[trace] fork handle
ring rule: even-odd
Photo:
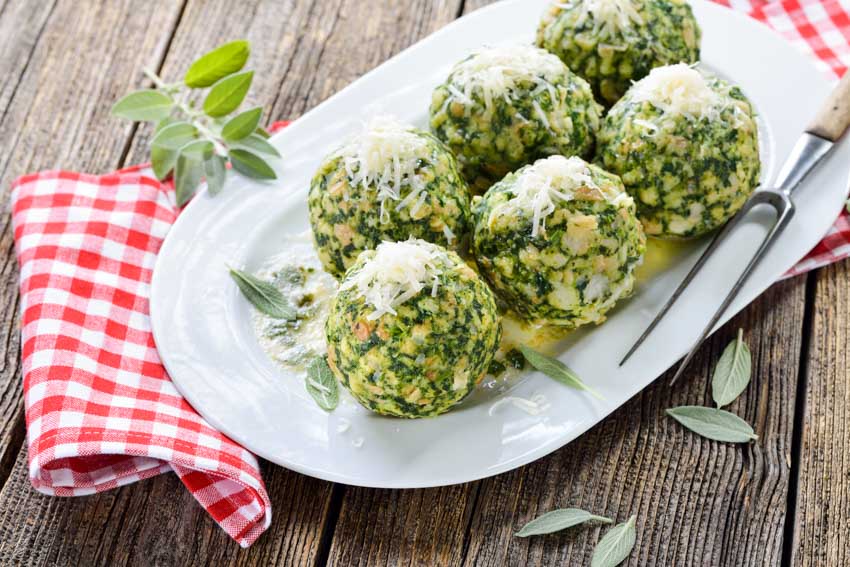
[[[850,71],[847,71],[822,106],[814,119],[807,128],[807,132],[836,143],[850,125]]]

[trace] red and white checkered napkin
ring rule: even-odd
[[[82,496],[173,470],[217,522],[244,547],[251,544],[270,524],[270,504],[255,457],[206,423],[177,392],[160,361],[151,334],[148,307],[151,274],[157,252],[177,214],[171,184],[161,184],[143,166],[99,177],[56,171],[25,176],[15,182],[12,195],[16,250],[20,264],[24,384],[30,471],[33,486],[44,493]],[[817,1],[747,2],[731,0],[734,9],[742,9],[777,29],[796,44],[819,57],[823,67],[840,76],[850,63],[850,10],[837,0]],[[788,274],[797,274],[850,256],[850,221],[844,211],[828,236]]]
[[[15,181],[12,197],[14,231],[21,276],[22,350],[30,480],[36,489],[47,494],[69,496],[90,494],[173,470],[220,526],[244,547],[250,545],[271,523],[270,501],[255,456],[207,424],[179,394],[160,361],[153,340],[149,316],[150,283],[156,255],[177,214],[171,185],[160,184],[148,170],[138,167],[99,177],[55,170],[26,176]]]

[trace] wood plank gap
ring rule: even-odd
[[[781,562],[781,566],[791,566],[794,559],[796,528],[796,520],[802,439],[805,420],[809,365],[817,282],[817,269],[807,273],[806,280],[804,315],[801,333],[801,345],[791,444],[789,480],[783,536]]]
[[[327,566],[335,530],[338,522],[346,488],[343,484],[335,483],[332,488],[327,512],[317,548],[315,561],[314,565],[320,567]]]
[[[455,16],[456,19],[461,17],[463,15],[466,3],[466,0],[460,0],[459,6]]]
[[[473,490],[471,497],[471,503],[469,507],[469,512],[465,527],[460,558],[461,559],[460,564],[464,566],[467,562],[467,557],[471,546],[472,528],[473,519],[474,519],[477,508],[482,482],[477,482]],[[459,13],[462,13],[462,9]]]
[[[170,32],[156,64],[154,70],[157,74],[161,74],[163,68],[168,54],[188,4],[188,0],[182,0],[180,7],[172,23]],[[134,122],[122,148],[117,167],[119,169],[125,167],[127,159],[132,147],[133,142],[141,124],[140,122]]]
[[[22,448],[26,437],[25,428],[24,411],[18,411],[11,432],[12,436],[9,445],[9,449],[5,454],[1,455],[0,466],[0,490],[4,486],[10,476],[16,460],[18,453]]]

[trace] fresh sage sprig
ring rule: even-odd
[[[586,391],[598,399],[603,399],[600,395],[584,383],[570,368],[560,361],[556,359],[543,354],[525,345],[520,345],[519,349],[525,358],[534,368],[552,378],[570,387],[581,390]]]
[[[738,416],[721,409],[698,406],[682,406],[666,410],[666,413],[688,429],[706,438],[722,442],[739,443],[746,443],[758,438],[749,424]]]
[[[129,120],[153,122],[157,127],[151,143],[151,166],[158,179],[163,180],[173,173],[178,206],[184,206],[196,192],[202,180],[206,180],[211,194],[216,195],[224,185],[229,162],[237,172],[256,179],[276,179],[276,173],[267,160],[271,157],[279,157],[277,150],[266,141],[268,134],[261,126],[262,109],[257,107],[234,114],[244,100],[253,80],[253,71],[243,71],[250,54],[250,43],[240,40],[225,44],[205,54],[192,64],[180,83],[167,83],[147,68],[144,72],[157,89],[144,89],[127,94],[112,107],[112,114]]]
[[[318,356],[311,361],[307,369],[307,375],[305,379],[305,386],[308,392],[322,409],[328,411],[332,411],[337,407],[339,400],[339,389],[337,381],[327,362],[326,358],[322,356]]]
[[[629,520],[610,529],[603,537],[595,547],[591,560],[591,567],[615,567],[624,561],[630,554],[635,544],[636,538],[635,526],[636,520],[636,516],[632,515]]]
[[[276,286],[249,273],[229,267],[230,275],[244,296],[255,308],[269,316],[277,319],[294,320],[297,313],[288,300]]]
[[[741,394],[750,382],[751,374],[751,354],[749,348],[743,340],[743,330],[739,328],[737,338],[725,348],[715,368],[712,381],[712,396],[718,408],[731,403]]]
[[[548,534],[556,532],[572,527],[592,521],[609,524],[614,521],[606,517],[594,515],[582,509],[571,508],[554,510],[544,514],[532,520],[523,526],[514,536],[525,537]]]

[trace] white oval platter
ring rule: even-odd
[[[633,358],[620,369],[617,362],[683,277],[704,243],[686,245],[638,287],[634,296],[621,304],[604,325],[574,333],[563,345],[561,358],[605,398],[599,401],[531,371],[519,378],[507,393],[481,389],[455,410],[436,418],[410,421],[380,417],[365,411],[346,394],[337,410],[326,414],[309,398],[301,378],[284,372],[264,354],[252,330],[251,308],[228,277],[225,263],[254,271],[284,248],[287,235],[308,230],[306,192],[310,177],[323,156],[361,125],[366,113],[375,108],[424,127],[432,88],[445,77],[451,64],[479,45],[530,40],[547,0],[506,0],[461,18],[373,70],[290,125],[271,140],[284,156],[275,183],[259,183],[234,175],[217,198],[201,193],[181,214],[162,247],[152,281],[151,310],[154,335],[161,358],[178,389],[212,425],[265,459],[308,475],[353,485],[394,488],[428,487],[465,482],[507,471],[542,457],[576,438],[657,378],[685,353],[764,231],[762,219],[743,226]],[[741,85],[760,113],[765,180],[772,180],[780,163],[829,90],[830,83],[808,58],[760,23],[703,0],[691,0],[703,33],[703,62],[710,69]],[[847,194],[850,147],[846,139],[795,196],[798,213],[723,320],[750,303],[817,243],[833,222]],[[505,395],[528,398],[542,393],[550,404],[547,410],[533,416],[509,404],[490,412],[494,402]]]

